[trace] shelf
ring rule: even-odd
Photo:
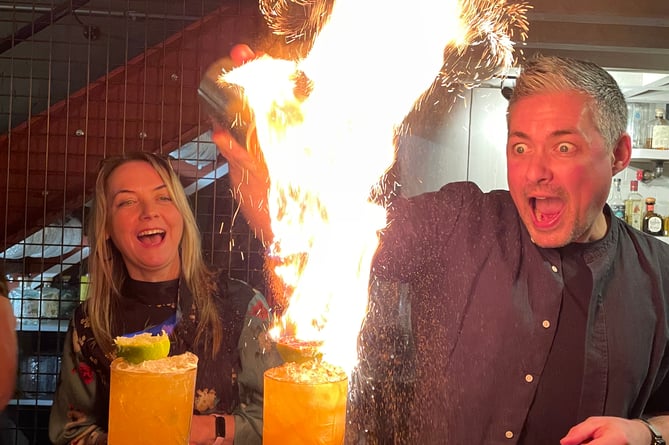
[[[66,332],[69,324],[69,320],[61,319],[44,319],[34,320],[17,318],[17,323],[16,330],[26,332],[40,331],[41,332]],[[29,323],[32,321],[37,321],[37,323]]]
[[[669,150],[644,149],[642,148],[633,148],[631,157],[632,161],[652,161],[656,160],[669,161]]]

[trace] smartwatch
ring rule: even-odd
[[[218,437],[225,438],[226,434],[226,430],[225,419],[223,416],[216,416],[215,419],[215,429],[217,439]],[[664,442],[661,443],[664,444]]]
[[[646,425],[649,430],[651,434],[651,440],[650,445],[667,445],[666,442],[656,428],[647,420],[641,417],[640,420]]]

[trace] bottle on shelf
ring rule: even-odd
[[[628,123],[627,132],[631,135],[634,148],[644,148],[646,140],[646,125],[650,118],[652,110],[650,110],[648,104],[642,103],[628,103]]]
[[[655,212],[655,205],[656,199],[653,197],[647,197],[645,201],[646,203],[646,211],[644,215],[642,228],[643,232],[656,236],[662,236],[664,233],[663,220],[662,216]]]
[[[638,191],[638,180],[630,180],[630,190],[625,202],[625,219],[628,224],[638,230],[642,230],[642,225],[644,213],[644,203],[643,196]]]
[[[645,148],[667,150],[669,150],[669,121],[665,120],[664,111],[659,107],[655,112],[655,118],[647,124]]]
[[[620,187],[621,183],[621,178],[614,178],[613,181],[612,188],[608,203],[611,208],[612,212],[615,216],[619,218],[624,219],[625,215],[625,204],[623,200],[621,191]]]

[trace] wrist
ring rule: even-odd
[[[650,440],[649,445],[666,445],[666,441],[663,438],[658,429],[647,420],[648,419],[640,418],[637,420],[641,421],[648,430],[650,434],[651,439]]]
[[[221,415],[221,416],[214,415],[215,434],[214,438],[225,438],[226,436],[226,419],[225,417]]]

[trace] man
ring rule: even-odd
[[[634,229],[612,216],[606,200],[613,176],[628,167],[632,146],[626,130],[626,102],[616,83],[605,71],[591,63],[555,57],[541,57],[526,62],[509,103],[507,157],[509,191],[482,192],[472,183],[450,183],[438,191],[409,199],[397,198],[389,207],[389,225],[383,233],[373,272],[380,277],[411,283],[417,362],[417,386],[413,403],[407,410],[415,428],[412,443],[431,444],[623,444],[642,445],[664,443],[659,435],[669,436],[669,402],[669,321],[669,251],[669,246]],[[215,139],[233,169],[248,160],[231,139],[219,131]],[[243,212],[255,227],[267,227],[262,209],[252,208]],[[256,203],[263,193],[251,190],[246,180],[241,191],[254,193]]]

